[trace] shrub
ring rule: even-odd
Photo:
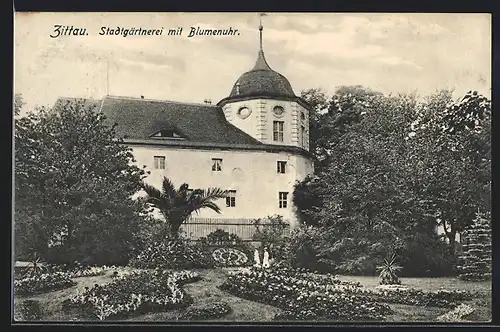
[[[155,243],[144,250],[135,258],[130,261],[130,265],[137,268],[148,269],[154,268],[173,269],[207,268],[214,267],[214,262],[211,255],[211,252],[199,244],[189,244],[187,240],[180,238],[178,239],[166,240]]]
[[[140,313],[157,312],[190,305],[192,300],[183,290],[181,286],[186,283],[195,281],[199,279],[198,273],[188,271],[172,272],[161,270],[153,271],[136,271],[115,279],[111,283],[103,285],[95,285],[91,288],[86,288],[82,294],[78,293],[73,297],[63,303],[63,309],[67,311],[77,309],[86,318],[103,320],[121,318]]]
[[[217,229],[209,234],[205,237],[198,239],[203,243],[212,246],[212,245],[217,246],[225,246],[223,247],[238,245],[243,242],[241,238],[235,234],[225,231],[221,229]]]
[[[323,271],[327,272],[331,270],[321,261],[321,257],[318,250],[318,240],[320,233],[317,228],[310,226],[302,226],[291,231],[291,232],[285,239],[284,244],[278,257],[289,266],[296,268],[303,268],[314,271]]]
[[[53,291],[62,289],[70,287],[76,284],[66,273],[60,272],[54,273],[47,273],[14,281],[14,290],[16,294],[23,295],[30,295]]]
[[[287,236],[289,232],[289,225],[284,221],[282,216],[278,215],[274,215],[261,219],[256,219],[252,222],[256,230],[253,236],[253,240],[260,242],[262,247],[267,247],[270,257],[280,262],[286,254]]]
[[[212,303],[205,306],[197,307],[189,307],[181,316],[180,314],[179,320],[206,320],[223,317],[231,313],[232,309],[228,303],[223,301]]]

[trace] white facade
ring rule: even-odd
[[[290,101],[260,98],[247,100],[230,102],[223,106],[224,113],[227,121],[231,123],[256,139],[267,144],[288,145],[297,146],[309,151],[309,111],[296,101]],[[274,136],[275,127],[273,123],[276,121],[283,122],[283,140]],[[274,110],[281,107],[284,112],[278,115]]]
[[[307,175],[313,172],[313,163],[309,157],[283,152],[249,151],[205,149],[190,149],[166,146],[131,146],[139,167],[146,166],[146,170],[152,172],[145,180],[160,189],[162,180],[165,175],[172,181],[177,188],[183,183],[188,183],[191,189],[199,188],[204,189],[211,187],[218,187],[225,190],[235,190],[235,207],[226,207],[226,200],[222,199],[216,202],[221,208],[221,215],[209,209],[203,209],[197,217],[227,219],[249,218],[247,219],[261,218],[271,215],[281,215],[293,227],[296,223],[295,211],[292,202],[292,198],[295,181],[303,179]],[[155,157],[165,157],[165,169],[156,169],[154,161]],[[222,160],[222,166],[220,171],[212,171],[213,159]],[[279,192],[287,193],[286,207],[280,207]],[[285,173],[278,173],[277,162],[286,162]]]

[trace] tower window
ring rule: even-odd
[[[241,119],[245,119],[250,116],[251,112],[252,113],[250,109],[247,107],[242,107],[238,110],[237,114]]]
[[[279,192],[279,208],[287,208],[287,204],[288,192]]]
[[[301,132],[302,146],[306,146],[306,131],[305,126],[301,125]]]
[[[305,119],[305,113],[303,112],[301,112],[301,116],[300,116],[302,121],[306,120]]]
[[[214,158],[212,158],[212,171],[218,172],[222,171],[222,159]]]
[[[165,169],[165,156],[154,156],[154,168],[157,169]]]
[[[273,109],[273,111],[275,115],[280,117],[281,116],[282,116],[284,112],[284,108],[281,106],[275,106]]]
[[[282,173],[283,175],[286,171],[286,166],[287,162],[285,161],[278,161],[277,164],[277,173]]]
[[[228,196],[226,198],[226,206],[229,207],[235,207],[236,190],[229,190],[228,192]]]
[[[284,122],[282,121],[273,121],[273,140],[276,141],[283,142],[284,138]]]

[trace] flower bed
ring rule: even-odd
[[[458,291],[439,290],[430,292],[399,286],[382,286],[375,288],[364,288],[358,283],[342,281],[332,275],[322,275],[286,268],[276,268],[268,270],[254,269],[230,272],[227,280],[220,288],[240,297],[277,306],[285,311],[275,319],[298,319],[302,320],[313,319],[366,320],[373,319],[378,320],[383,319],[385,314],[391,313],[388,303],[413,305],[421,306],[454,307],[458,302],[472,298],[473,294],[465,291]]]
[[[464,317],[465,317],[471,314],[475,311],[475,309],[465,304],[461,304],[450,311],[444,314],[437,317],[436,320],[439,322],[460,322],[464,321]]]
[[[232,308],[230,306],[227,302],[222,301],[220,302],[216,302],[206,306],[200,307],[191,307],[186,310],[179,318],[179,320],[207,320],[222,317],[232,312]]]
[[[158,270],[148,271],[133,271],[130,274],[115,278],[111,283],[104,285],[95,285],[91,288],[85,290],[82,294],[78,293],[73,297],[63,303],[64,310],[77,309],[86,318],[99,320],[123,318],[133,314],[164,311],[179,307],[184,307],[190,305],[192,300],[182,289],[183,284],[199,280],[199,274],[190,271],[172,272]]]
[[[447,308],[456,306],[461,301],[467,300],[473,297],[472,293],[465,291],[455,290],[451,291],[447,290],[441,290],[425,292],[419,289],[416,289],[404,287],[376,287],[378,288],[366,290],[367,292],[371,294],[373,298],[381,302],[410,305],[442,307]]]
[[[114,267],[101,266],[103,267],[93,266],[87,266],[87,267],[76,265],[77,266],[61,265],[52,265],[48,267],[50,272],[59,272],[67,274],[71,278],[89,277],[103,275],[107,272],[106,271]]]
[[[58,290],[70,287],[76,284],[66,273],[60,272],[53,273],[46,273],[14,281],[14,290],[17,295],[32,295],[47,292]]]
[[[248,258],[246,254],[238,249],[230,248],[217,248],[212,252],[212,256],[217,266],[228,267],[235,267],[244,266],[248,262]]]
[[[15,310],[14,317],[16,321],[27,321],[38,320],[42,317],[42,312],[41,308],[40,301],[36,300],[31,300],[27,300],[21,301],[19,305],[15,306]]]
[[[381,320],[387,314],[392,312],[389,306],[371,300],[369,296],[356,292],[338,291],[341,289],[360,288],[359,285],[346,284],[335,278],[331,278],[331,283],[303,278],[303,274],[289,269],[260,270],[253,269],[229,273],[228,280],[220,288],[240,297],[278,307],[286,311],[277,319],[287,319],[291,318],[303,320],[323,318],[346,320]],[[317,278],[326,278],[322,276]]]

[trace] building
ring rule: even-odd
[[[217,228],[224,229],[223,224],[235,224],[244,219],[262,218],[271,215],[280,215],[293,226],[297,223],[292,200],[294,184],[313,172],[313,163],[309,148],[309,107],[305,101],[295,94],[288,80],[270,67],[265,58],[262,46],[262,24],[259,28],[260,36],[260,47],[254,67],[240,76],[236,81],[229,95],[215,105],[190,103],[122,97],[108,96],[101,101],[101,109],[111,123],[117,123],[117,133],[132,149],[139,167],[145,165],[150,174],[145,181],[159,188],[165,175],[177,186],[187,182],[191,188],[217,187],[230,191],[226,200],[217,202],[222,211],[218,214],[208,209],[201,210],[198,218],[216,218]],[[204,236],[209,231],[204,231],[194,236]]]

